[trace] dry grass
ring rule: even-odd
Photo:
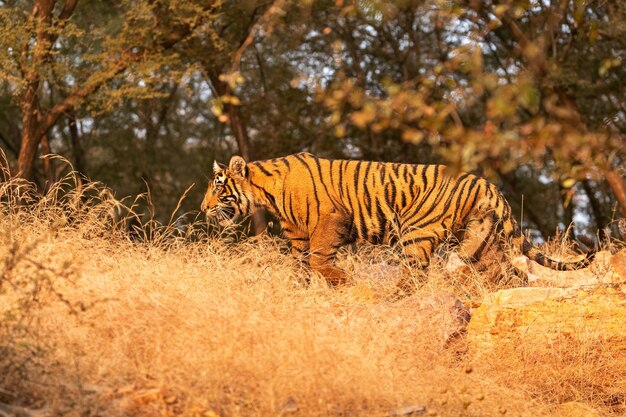
[[[402,313],[403,325],[371,312],[388,306],[381,298],[393,288],[396,255],[387,248],[366,248],[342,255],[339,263],[355,277],[352,287],[331,290],[316,276],[307,286],[308,273],[281,249],[282,242],[267,237],[252,239],[233,245],[212,237],[191,239],[172,228],[152,225],[132,234],[124,230],[130,211],[96,183],[76,188],[71,177],[45,197],[27,205],[28,185],[9,181],[2,184],[0,219],[0,315],[0,403],[67,416],[115,415],[264,416],[383,416],[403,406],[426,406],[427,415],[456,416],[555,416],[552,404],[577,398],[609,412],[608,398],[590,398],[588,385],[609,384],[604,378],[616,378],[607,368],[620,368],[606,357],[590,362],[588,356],[546,348],[542,355],[529,357],[513,353],[485,359],[488,364],[476,364],[470,353],[445,347],[436,329],[439,323],[411,318],[411,312]],[[429,295],[450,291],[472,304],[495,285],[474,272],[468,279],[450,279],[436,261],[420,294]],[[594,381],[581,384],[581,375]]]

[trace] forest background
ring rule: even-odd
[[[497,183],[535,237],[544,239],[573,223],[577,232],[594,234],[598,230],[620,235],[617,219],[626,216],[625,158],[626,110],[626,2],[615,0],[506,0],[500,1],[368,0],[215,0],[0,0],[0,143],[12,174],[35,182],[42,192],[72,168],[87,178],[105,183],[119,197],[150,192],[151,204],[145,203],[145,214],[165,222],[170,216],[198,209],[214,159],[225,163],[235,153],[253,161],[306,150],[324,157],[419,163],[448,163],[452,170],[473,170]],[[178,209],[179,198],[192,183],[194,187]],[[53,153],[67,160],[41,157]]]

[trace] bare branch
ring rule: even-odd
[[[287,0],[276,0],[259,19],[253,27],[249,31],[248,35],[238,49],[234,53],[230,69],[231,74],[239,69],[242,56],[245,51],[252,43],[262,29],[267,33],[271,33],[274,25],[276,16],[280,16],[284,14],[283,8]]]

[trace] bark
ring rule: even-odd
[[[282,14],[286,0],[275,0],[272,4],[265,12],[255,23],[251,24],[245,37],[241,42],[237,50],[233,53],[230,67],[227,72],[231,73],[238,71],[242,57],[246,49],[251,45],[261,29],[266,33],[272,32],[276,17]],[[229,124],[233,135],[237,142],[241,156],[247,161],[253,160],[255,156],[250,145],[250,141],[246,125],[241,113],[239,106],[228,103],[224,107],[225,112],[229,118]],[[229,85],[219,79],[219,75],[224,70],[217,70],[209,64],[204,64],[213,86],[219,96],[228,95],[233,93]],[[262,210],[257,210],[252,213],[252,223],[255,236],[261,233],[267,228],[267,214]]]
[[[569,198],[567,194],[574,191],[561,186],[559,182],[558,186],[559,188],[559,194],[561,197],[561,206],[563,207],[563,211],[561,220],[565,227],[565,231],[571,239],[575,239],[573,224],[574,208],[573,202]]]
[[[213,61],[205,61],[204,65],[212,85],[218,96],[231,95],[233,92],[229,84],[219,79],[222,73],[233,73],[239,71],[240,66],[243,55],[247,49],[254,41],[257,35],[262,31],[267,35],[272,32],[277,18],[283,14],[286,0],[274,0],[260,17],[257,18],[257,10],[254,11],[247,29],[237,48],[229,58],[230,62],[225,65],[215,65]],[[224,105],[225,114],[229,116],[229,125],[238,145],[239,151],[242,157],[248,161],[253,160],[255,156],[250,145],[250,140],[247,132],[247,128],[239,106],[228,103]]]
[[[56,0],[36,0],[31,13],[31,19],[35,26],[35,42],[31,53],[30,48],[30,42],[27,42],[25,47],[21,54],[22,64],[27,65],[28,58],[32,53],[32,66],[28,68],[21,68],[26,87],[20,101],[20,107],[22,115],[22,129],[20,149],[18,159],[18,165],[17,176],[31,180],[38,146],[42,138],[50,127],[42,131],[39,121],[42,117],[39,112],[38,92],[41,81],[38,71],[49,58],[51,49],[58,36],[58,32],[73,12],[78,0],[67,0],[57,20],[56,25],[57,33],[52,28],[53,12]]]
[[[68,127],[72,149],[72,155],[74,170],[81,175],[85,175],[85,168],[84,150],[82,146],[76,118],[73,114],[68,118]]]
[[[232,105],[231,103],[224,104],[224,112],[229,118],[229,124],[232,133],[237,143],[240,154],[247,161],[251,161],[253,156],[251,150],[250,141],[246,125],[241,113],[239,106]],[[232,95],[233,91],[228,84],[220,79],[221,70],[213,67],[209,63],[205,63],[204,65],[211,83],[217,96]]]
[[[23,116],[22,140],[18,162],[18,176],[27,179],[32,179],[33,167],[37,152],[37,148],[41,140],[66,112],[76,108],[84,99],[95,92],[108,81],[123,71],[128,66],[128,61],[123,59],[118,62],[110,69],[108,74],[99,73],[93,82],[88,81],[86,85],[76,90],[62,102],[57,104],[50,109],[46,115],[38,116],[39,109],[36,88],[31,91],[27,90],[22,98],[22,103],[21,108]],[[39,85],[39,79],[37,78],[37,88]],[[38,124],[38,119],[41,120]]]
[[[604,211],[601,203],[596,196],[596,190],[593,189],[592,185],[589,180],[586,179],[582,181],[583,188],[590,202],[591,212],[596,224],[597,228],[601,229],[609,224],[610,220],[604,215]]]
[[[39,139],[36,134],[37,128],[35,110],[32,108],[36,98],[33,98],[33,92],[37,90],[30,86],[26,90],[22,99],[21,105],[22,115],[22,127],[21,142],[18,159],[18,165],[17,176],[28,180],[32,180],[33,166],[36,156]]]
[[[612,191],[615,196],[618,203],[621,215],[626,219],[626,185],[624,180],[618,172],[614,170],[609,171],[605,171],[604,176]]]
[[[26,86],[20,101],[20,107],[22,115],[22,127],[21,142],[18,160],[17,176],[30,180],[32,176],[33,166],[35,160],[40,139],[37,135],[39,114],[38,91],[41,80],[37,70],[45,61],[49,52],[50,44],[49,33],[55,1],[45,0],[39,0],[34,3],[31,18],[36,27],[35,43],[33,51],[33,66],[23,71]],[[26,66],[29,54],[29,45],[27,44],[20,57]]]

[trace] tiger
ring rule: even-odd
[[[227,166],[214,161],[213,174],[201,204],[201,211],[224,226],[262,206],[278,219],[284,235],[291,243],[291,254],[308,260],[309,269],[323,276],[331,287],[348,282],[347,273],[334,264],[337,253],[342,246],[357,242],[399,244],[409,269],[423,270],[428,267],[433,253],[448,237],[460,235],[457,253],[465,260],[476,263],[494,243],[507,242],[517,248],[530,259],[546,267],[557,270],[576,270],[589,266],[595,253],[589,251],[583,260],[568,262],[551,259],[529,243],[512,214],[511,207],[497,187],[483,178],[469,173],[451,173],[445,165],[413,164],[324,159],[305,152],[272,159],[247,163],[241,156],[233,156]]]

